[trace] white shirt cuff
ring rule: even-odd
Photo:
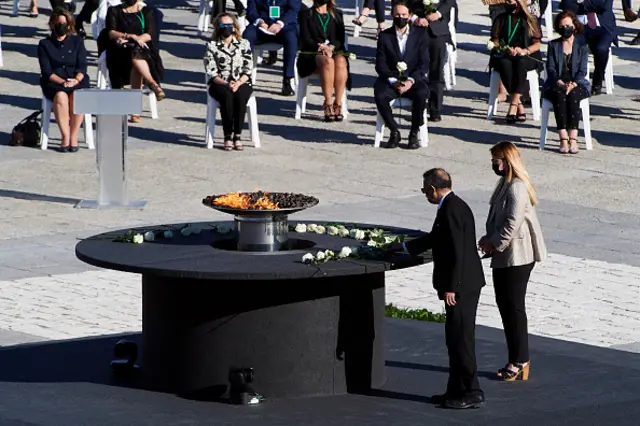
[[[418,19],[418,16],[416,15],[414,15],[410,18],[410,22],[413,23]]]
[[[389,84],[391,85],[395,84],[398,80],[397,78],[392,77],[388,79]]]
[[[281,28],[284,28],[285,25],[284,22],[283,22],[279,20],[275,22],[281,26]]]
[[[402,242],[402,246],[405,253],[409,254],[409,251],[407,250],[405,242]]]
[[[257,26],[261,25],[264,21],[261,19],[259,19],[255,21],[254,24],[256,26]]]
[[[412,84],[415,84],[415,80],[411,77],[408,77],[407,79],[409,82],[410,80]]]
[[[439,19],[442,19],[442,14],[438,11],[434,12],[438,15]]]

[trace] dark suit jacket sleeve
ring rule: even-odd
[[[451,10],[454,4],[454,0],[443,0],[438,4],[437,11],[441,14],[442,18],[440,19],[446,20],[447,23],[450,20]]]
[[[561,0],[560,9],[564,11],[571,11],[575,13],[577,15],[582,15],[586,14],[584,7],[584,3],[579,3],[575,0]]]
[[[462,279],[465,259],[464,258],[464,239],[463,220],[455,210],[453,211],[449,210],[446,215],[443,215],[443,224],[445,228],[449,233],[449,237],[452,245],[453,253],[453,257],[451,260],[451,279],[448,288],[442,290],[445,292],[459,292]]]
[[[48,82],[52,74],[53,74],[53,70],[51,64],[47,51],[42,40],[38,47],[38,58],[41,70],[41,74]]]
[[[388,38],[381,33],[377,43],[376,58],[376,71],[379,76],[385,80],[392,77],[397,78],[399,77],[399,73],[397,70],[393,70],[389,69],[387,61],[388,48]],[[394,42],[396,40],[391,40]]]
[[[546,67],[548,84],[547,82],[547,87],[554,87],[559,78],[560,72],[559,74],[558,66],[555,49],[556,43],[552,42],[548,44],[547,59],[547,65]]]
[[[301,6],[301,0],[288,0],[285,7],[281,7],[281,15],[280,20],[286,25],[294,25],[298,23],[298,16]]]
[[[405,247],[409,254],[413,255],[417,255],[422,253],[432,248],[433,242],[432,244],[432,239],[431,234],[426,234],[423,236],[410,241],[405,242]]]
[[[410,75],[410,77],[417,81],[427,81],[429,72],[429,59],[430,61],[427,39],[427,35],[425,31],[422,31],[418,46],[418,50],[417,54],[419,55],[418,64],[415,68]]]
[[[247,3],[246,15],[249,22],[249,24],[254,24],[259,18],[260,20],[260,16],[258,12],[256,4],[256,0],[248,0]]]
[[[83,39],[79,37],[78,44],[77,48],[76,67],[74,71],[76,73],[83,73],[86,77],[87,71],[87,54]]]
[[[607,10],[612,8],[611,2],[604,0],[584,0],[583,5],[582,3],[585,13],[589,13],[593,12],[597,14],[602,14]]]
[[[578,50],[580,57],[579,70],[576,74],[575,82],[580,85],[584,87],[588,87],[590,83],[587,78],[588,72],[588,62],[589,48],[585,43],[581,43]]]

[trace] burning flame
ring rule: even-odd
[[[269,200],[267,192],[254,203],[251,202],[249,195],[236,192],[232,192],[216,198],[213,202],[215,205],[238,209],[247,209],[270,210],[278,209],[278,203],[274,203]]]

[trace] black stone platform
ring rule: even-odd
[[[290,232],[289,237],[305,249],[265,253],[240,252],[226,249],[233,245],[234,235],[214,233],[211,226],[230,223],[213,222],[193,225],[204,230],[197,235],[183,237],[178,233],[172,238],[142,244],[116,243],[104,235],[81,241],[75,249],[79,259],[96,266],[142,274],[143,327],[141,364],[147,388],[189,395],[206,390],[223,398],[228,390],[230,369],[251,367],[262,382],[260,392],[273,398],[299,396],[337,395],[381,386],[385,382],[384,345],[385,271],[423,264],[424,259],[399,254],[384,260],[371,261],[352,259],[337,260],[315,265],[302,264],[301,260],[304,253],[330,249],[338,253],[342,247],[360,245],[361,241],[323,234]],[[397,228],[384,228],[394,234],[420,235],[419,231]]]
[[[193,426],[388,426],[462,425],[489,426],[550,426],[563,425],[580,426],[637,425],[640,417],[640,355],[619,351],[532,336],[530,341],[532,362],[531,379],[527,382],[505,383],[492,380],[494,371],[503,364],[506,351],[501,330],[478,327],[477,349],[481,384],[488,400],[485,409],[460,412],[438,408],[428,403],[428,396],[443,390],[447,379],[447,362],[443,324],[386,319],[386,367],[387,383],[374,396],[348,395],[328,397],[269,400],[258,406],[235,406],[200,400],[191,400],[168,394],[135,389],[135,382],[118,382],[113,379],[108,366],[111,346],[121,337],[109,337],[28,345],[0,350],[0,426],[111,426],[115,425],[156,426],[188,425]]]

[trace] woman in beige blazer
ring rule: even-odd
[[[535,263],[546,258],[546,249],[535,208],[537,201],[535,192],[516,146],[510,142],[500,142],[491,148],[493,170],[500,178],[490,201],[490,208],[486,226],[487,234],[480,239],[479,247],[486,255],[490,256],[496,300],[502,320],[508,349],[508,364],[497,373],[505,381],[528,380],[530,363],[528,343],[527,317],[525,307],[525,299],[528,282]]]

